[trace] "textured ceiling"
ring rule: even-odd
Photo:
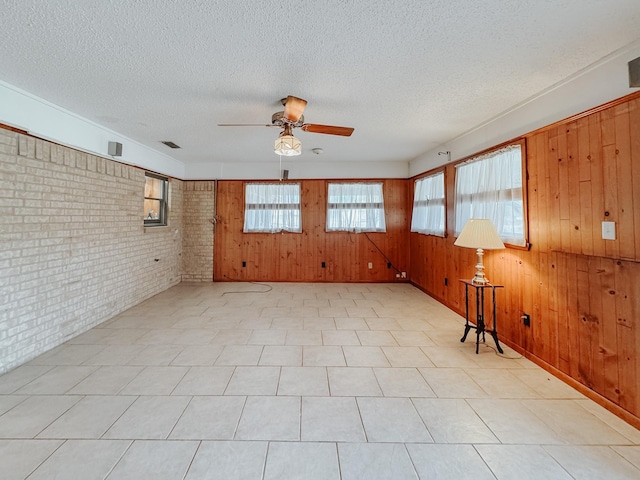
[[[297,131],[305,149],[301,161],[407,161],[455,137],[536,94],[640,37],[640,2],[633,0],[482,1],[476,0],[254,0],[250,1],[160,0],[4,0],[0,16],[0,79],[187,163],[273,161],[273,143],[279,130],[261,127],[216,127],[218,123],[270,123],[272,113],[282,108],[278,99],[290,94],[307,99],[306,122],[355,127],[353,137],[345,138]],[[183,149],[169,150],[160,140],[173,140]],[[324,157],[314,157],[310,149],[324,147]]]

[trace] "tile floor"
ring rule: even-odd
[[[157,480],[232,479],[532,479],[640,479],[640,432],[509,349],[500,357],[486,344],[476,356],[472,340],[460,344],[463,319],[410,285],[366,284],[223,284],[182,284],[156,296],[0,377],[0,478],[5,479]]]

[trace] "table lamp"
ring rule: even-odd
[[[490,283],[486,277],[485,278],[483,260],[484,250],[497,249],[504,249],[505,247],[490,219],[481,219],[473,218],[468,220],[454,244],[454,245],[469,248],[475,248],[478,258],[475,275],[471,282],[478,285],[484,285]]]

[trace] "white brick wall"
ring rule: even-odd
[[[182,281],[213,281],[213,249],[215,205],[215,181],[184,181],[183,186],[183,197],[184,209],[182,221],[183,231]]]
[[[0,129],[0,374],[19,365],[181,281],[183,181],[170,180],[169,227],[143,227],[144,171],[139,169],[6,130]]]

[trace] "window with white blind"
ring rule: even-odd
[[[455,231],[458,236],[469,218],[486,218],[492,221],[504,243],[520,246],[526,246],[526,217],[524,207],[523,172],[523,152],[522,145],[518,143],[478,156],[456,166],[455,199]]]
[[[414,192],[414,197],[411,226],[411,232],[414,232],[445,237],[445,192],[444,173],[440,172],[435,174],[421,178],[415,181]]]
[[[386,232],[386,227],[384,210],[383,183],[363,183],[352,182],[348,183],[328,183],[326,231],[377,232]]]
[[[246,183],[245,188],[245,210],[243,231],[247,233],[262,232],[274,233],[284,231],[301,233],[301,218],[300,183]]]

